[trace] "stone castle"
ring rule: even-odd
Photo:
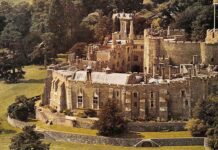
[[[74,53],[69,55],[69,63],[64,65],[53,65],[48,68],[48,73],[45,84],[45,97],[42,102],[43,105],[48,105],[59,112],[69,110],[74,112],[89,109],[93,109],[97,111],[110,99],[114,99],[126,118],[132,119],[164,121],[175,120],[186,120],[192,116],[193,108],[197,102],[205,100],[212,95],[218,95],[218,30],[208,30],[205,42],[197,42],[185,41],[185,30],[169,29],[156,31],[152,29],[144,29],[144,36],[134,34],[134,14],[121,13],[113,14],[113,20],[120,20],[120,30],[112,34],[112,39],[106,38],[104,44],[100,45],[96,44],[92,44],[88,45],[87,59],[83,59],[76,57]]]

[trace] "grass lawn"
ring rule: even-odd
[[[7,107],[14,102],[15,97],[19,95],[25,95],[28,97],[36,96],[42,93],[44,85],[43,80],[45,78],[46,72],[45,70],[40,70],[40,66],[28,66],[24,68],[26,72],[25,79],[26,82],[22,83],[14,84],[6,84],[2,81],[0,81],[0,111],[1,127],[5,130],[10,130],[15,132],[19,132],[20,130],[12,127],[7,123],[6,118]],[[141,150],[142,148],[129,148],[112,146],[106,145],[94,145],[76,144],[64,142],[47,141],[45,142],[51,143],[51,150],[100,150],[104,149],[109,150],[118,150],[122,149],[127,150]],[[81,129],[68,127],[58,126],[52,125],[54,126],[48,126],[37,121],[38,126],[43,129],[54,130],[59,130],[59,131],[91,135],[95,136],[97,132],[96,130]],[[187,132],[152,132],[148,133],[138,133],[145,138],[152,138],[179,137],[188,137],[191,135]],[[10,145],[10,140],[16,133],[11,133],[9,134],[0,134],[0,150],[9,150],[8,146]],[[154,150],[152,149],[159,150],[203,150],[203,147],[199,147],[193,146],[195,147],[172,147],[150,148],[144,148],[142,150]]]

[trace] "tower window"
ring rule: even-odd
[[[186,95],[184,90],[182,90],[181,93],[181,97],[185,97]]]
[[[152,101],[154,100],[150,101],[150,107],[153,108],[154,106],[154,101]]]

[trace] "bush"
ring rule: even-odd
[[[85,110],[84,113],[87,117],[97,117],[97,112],[96,111],[92,109],[87,109],[89,110]]]
[[[35,101],[33,100],[29,100],[25,97],[27,96],[19,96],[15,99],[15,103],[11,104],[8,108],[8,113],[9,117],[22,121],[27,121],[29,117],[30,118],[34,119],[35,117]]]
[[[81,112],[77,114],[78,117],[83,118],[87,118],[87,115],[84,113]]]
[[[208,128],[203,121],[202,121],[198,119],[192,119],[188,121],[186,125],[186,129],[187,129],[191,132],[192,136],[197,137],[204,137],[206,134]]]
[[[120,110],[118,109],[117,104],[115,101],[111,100],[109,100],[103,107],[100,112],[99,121],[96,122],[95,126],[98,130],[98,134],[104,136],[112,136],[121,134],[126,132],[127,130],[127,124],[124,118],[121,114]]]
[[[64,111],[64,114],[67,116],[73,116],[73,112],[70,110],[68,109]]]

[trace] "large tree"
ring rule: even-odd
[[[104,136],[113,136],[121,134],[126,132],[127,130],[127,124],[123,117],[120,110],[119,109],[115,100],[108,100],[101,110],[100,111],[99,121],[96,124],[98,130],[98,134]]]

